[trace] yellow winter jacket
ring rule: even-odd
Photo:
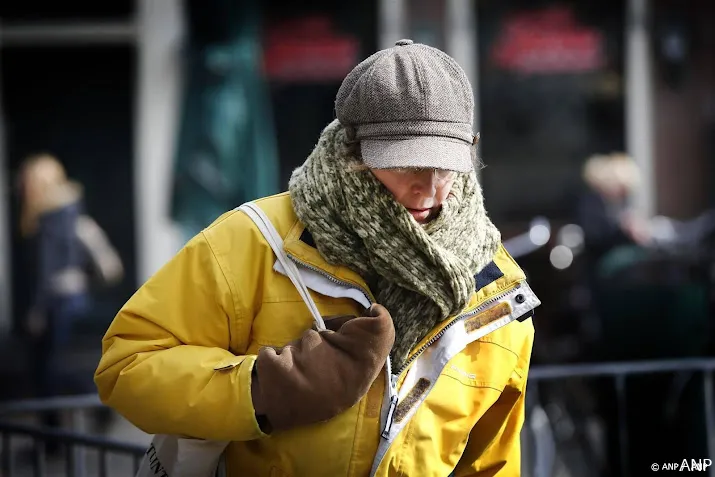
[[[516,476],[520,474],[520,431],[524,418],[525,389],[533,339],[532,311],[539,303],[513,259],[502,248],[475,280],[475,293],[464,312],[434,329],[415,349],[406,369],[382,374],[359,404],[329,421],[265,436],[256,422],[250,391],[251,370],[261,346],[282,347],[313,325],[311,315],[254,223],[241,211],[228,212],[192,240],[178,254],[140,288],[120,310],[103,339],[103,354],[94,378],[102,400],[146,432],[232,441],[225,454],[228,476],[275,477],[298,476]],[[375,300],[364,281],[351,270],[326,263],[312,244],[312,238],[297,218],[286,193],[256,201],[284,239],[284,248],[297,264],[323,316],[357,314]]]

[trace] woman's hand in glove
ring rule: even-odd
[[[382,305],[371,305],[365,316],[353,318],[341,324],[338,331],[305,331],[301,338],[280,349],[266,347],[261,349],[255,364],[251,390],[256,415],[268,421],[265,431],[282,430],[328,420],[353,406],[365,395],[383,367],[394,343],[395,333],[391,315]]]

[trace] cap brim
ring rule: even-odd
[[[471,145],[460,140],[431,136],[405,139],[366,139],[361,141],[360,145],[363,162],[370,168],[379,169],[398,168],[402,167],[413,168],[432,168],[450,170],[460,172],[468,172],[473,170]]]

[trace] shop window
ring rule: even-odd
[[[358,8],[349,3],[319,0],[298,3],[281,0],[270,0],[264,4],[264,51],[266,66],[266,76],[270,84],[273,112],[281,164],[281,187],[286,190],[291,172],[305,160],[312,150],[322,129],[334,118],[334,101],[343,78],[357,63],[377,50],[377,2],[373,0],[364,3]]]
[[[537,215],[544,215],[553,219],[568,219],[568,194],[578,187],[582,162],[591,154],[623,150],[625,146],[623,56],[624,2],[599,2],[597,7],[589,2],[531,2],[513,0],[507,2],[487,1],[478,3],[480,75],[481,154],[487,166],[483,171],[482,178],[489,212],[498,224],[522,223]]]

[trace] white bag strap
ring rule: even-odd
[[[284,250],[282,239],[268,217],[265,214],[255,203],[249,202],[240,206],[238,210],[242,211],[252,219],[267,241],[285,270],[287,275],[293,283],[313,316],[318,331],[326,330],[325,324],[321,315],[305,284],[295,263],[289,258]]]

